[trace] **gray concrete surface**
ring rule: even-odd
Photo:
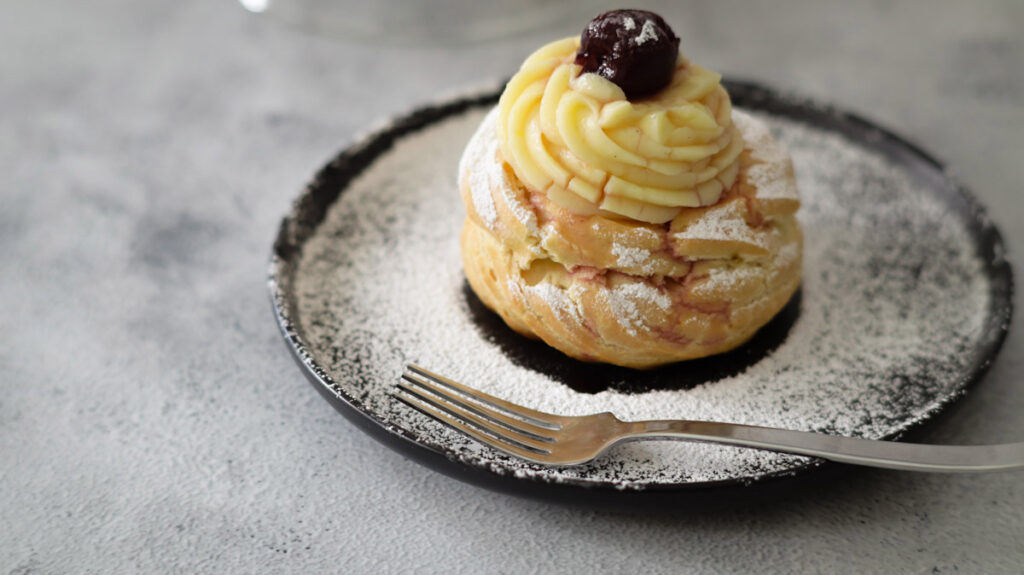
[[[0,442],[0,573],[251,572],[564,572],[743,573],[760,572],[1021,573],[1024,562],[1024,475],[941,476],[865,471],[791,499],[751,508],[651,517],[566,509],[480,490],[423,469],[357,431],[314,392],[290,359],[271,316],[263,279],[277,221],[311,173],[373,119],[399,113],[424,100],[507,75],[540,41],[576,31],[586,19],[472,47],[380,47],[320,36],[245,12],[231,0],[0,2]],[[663,10],[692,58],[708,67],[835,103],[888,126],[943,157],[989,208],[1005,235],[1015,270],[1024,271],[1024,3],[1004,2],[809,3],[666,2]],[[1018,319],[990,376],[923,439],[960,444],[1024,440],[1024,323]]]

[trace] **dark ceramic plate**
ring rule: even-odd
[[[689,501],[742,497],[820,478],[820,460],[753,450],[679,442],[638,442],[620,445],[589,465],[549,469],[515,460],[475,443],[395,401],[389,392],[406,362],[414,362],[513,401],[568,414],[612,411],[624,419],[677,418],[730,421],[873,438],[896,438],[939,413],[982,376],[999,350],[1011,317],[1012,279],[1000,236],[974,197],[947,175],[941,163],[908,142],[856,116],[747,83],[728,82],[735,105],[763,119],[793,155],[804,204],[799,215],[806,236],[803,288],[784,311],[748,344],[725,355],[649,371],[636,371],[577,362],[512,332],[478,301],[462,278],[457,239],[464,215],[455,180],[461,149],[499,93],[493,92],[423,107],[360,140],[340,154],[317,174],[282,223],[271,262],[270,287],[277,319],[294,356],[316,389],[351,421],[387,445],[447,475],[498,490],[566,502],[634,507]]]

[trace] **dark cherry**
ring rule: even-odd
[[[643,10],[615,10],[602,13],[588,23],[581,36],[581,41],[575,62],[582,67],[583,72],[594,72],[618,85],[630,99],[651,95],[668,85],[673,76],[678,56],[679,39],[665,21],[659,15]]]

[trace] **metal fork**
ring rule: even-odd
[[[562,416],[537,411],[497,398],[410,364],[393,395],[409,406],[494,448],[533,462],[549,465],[575,465],[592,460],[612,445],[623,441],[650,438],[666,438],[715,443],[818,457],[838,462],[894,469],[933,472],[983,472],[1024,468],[1024,443],[974,446],[928,445],[862,439],[738,424],[699,421],[669,420],[625,422],[608,413],[579,416]]]

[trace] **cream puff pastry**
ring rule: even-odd
[[[785,306],[801,282],[802,235],[795,214],[800,204],[791,160],[760,120],[733,108],[718,76],[678,56],[665,86],[643,97],[628,97],[625,88],[581,64],[580,38],[569,38],[546,45],[530,56],[508,84],[497,107],[489,113],[468,144],[459,167],[459,185],[467,215],[460,242],[465,273],[473,291],[515,331],[541,340],[576,359],[643,368],[721,353],[741,345]],[[659,18],[653,27],[642,11],[619,11],[616,23],[622,44],[673,34]]]

